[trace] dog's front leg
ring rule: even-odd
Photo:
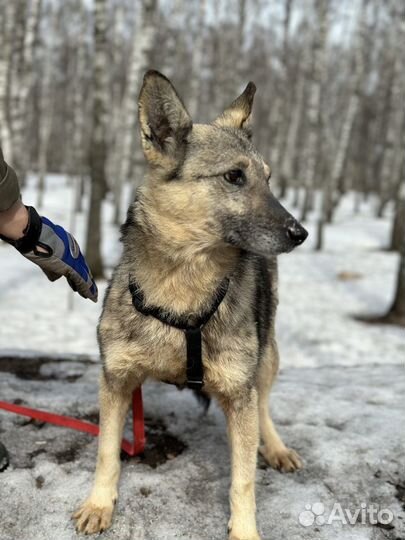
[[[110,385],[102,375],[100,383],[99,399],[100,403],[100,431],[97,463],[94,484],[90,495],[87,499],[73,516],[77,521],[76,526],[77,530],[86,534],[94,534],[104,530],[110,526],[115,502],[117,498],[117,487],[120,471],[120,449],[125,418],[130,404],[133,386]]]
[[[231,450],[232,472],[230,495],[231,517],[229,523],[229,540],[260,540],[256,525],[255,481],[257,454],[259,439],[258,412],[258,399],[256,389],[251,389],[238,399],[228,400],[222,403],[228,421],[228,432]]]

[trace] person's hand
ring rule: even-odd
[[[16,237],[7,236],[7,232],[12,226],[9,221],[8,226],[0,227],[0,237],[12,245],[27,258],[39,266],[51,281],[55,281],[61,277],[65,276],[71,288],[85,298],[97,302],[98,291],[89,268],[74,237],[60,226],[53,223],[45,217],[40,217],[33,207],[24,207],[27,212],[28,222],[24,230]]]

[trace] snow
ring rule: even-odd
[[[403,365],[405,349],[404,330],[391,326],[370,325],[354,320],[354,314],[383,314],[392,300],[397,264],[397,255],[382,250],[388,242],[390,218],[375,220],[372,210],[373,200],[363,204],[360,215],[353,215],[353,195],[346,196],[333,224],[326,231],[326,250],[315,254],[311,238],[299,249],[280,258],[280,304],[277,324],[282,368],[271,398],[275,421],[286,443],[300,453],[306,467],[298,473],[286,476],[267,468],[260,461],[257,473],[257,513],[262,539],[376,540],[405,538],[403,420],[405,411]],[[0,399],[21,400],[26,405],[80,417],[93,417],[97,412],[98,355],[95,330],[101,307],[72,294],[62,280],[50,284],[38,269],[7,245],[0,245],[1,276],[0,303]],[[157,422],[165,425],[168,432],[188,446],[181,454],[154,469],[136,458],[123,462],[119,500],[112,528],[104,534],[104,539],[162,540],[180,538],[191,540],[224,540],[228,515],[229,460],[224,417],[214,403],[205,417],[189,391],[179,392],[170,385],[147,383],[144,388],[144,404],[148,427]],[[30,423],[25,418],[0,411],[0,437],[11,453],[11,466],[0,475],[0,540],[69,540],[78,538],[69,515],[88,493],[93,473],[97,442],[91,436],[49,425]],[[322,502],[327,516],[336,502],[353,512],[364,502],[393,512],[394,522],[386,527],[367,524],[300,525],[299,516],[310,505]],[[63,176],[48,176],[43,214],[70,229],[73,190]],[[104,253],[109,273],[120,255],[119,233],[112,224],[112,207],[108,201],[104,206]],[[1,369],[2,359],[15,355],[22,366],[39,356],[45,358],[36,376],[23,377],[11,369]],[[31,177],[24,191],[24,203],[36,204],[35,177]],[[84,245],[84,213],[78,216],[74,229],[77,239]],[[338,280],[339,272],[359,272],[359,279]],[[313,215],[307,228],[314,234]],[[99,283],[101,299],[106,283]]]

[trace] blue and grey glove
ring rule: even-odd
[[[50,280],[54,281],[65,275],[71,288],[85,298],[97,302],[98,291],[89,268],[74,237],[60,226],[53,223],[45,217],[40,217],[33,207],[27,207],[29,218],[28,224],[21,239],[14,241],[2,236],[0,238],[11,244],[27,258],[39,266]]]

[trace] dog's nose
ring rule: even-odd
[[[290,224],[287,227],[287,234],[290,239],[298,246],[304,242],[308,235],[308,231],[297,222],[295,222]]]

